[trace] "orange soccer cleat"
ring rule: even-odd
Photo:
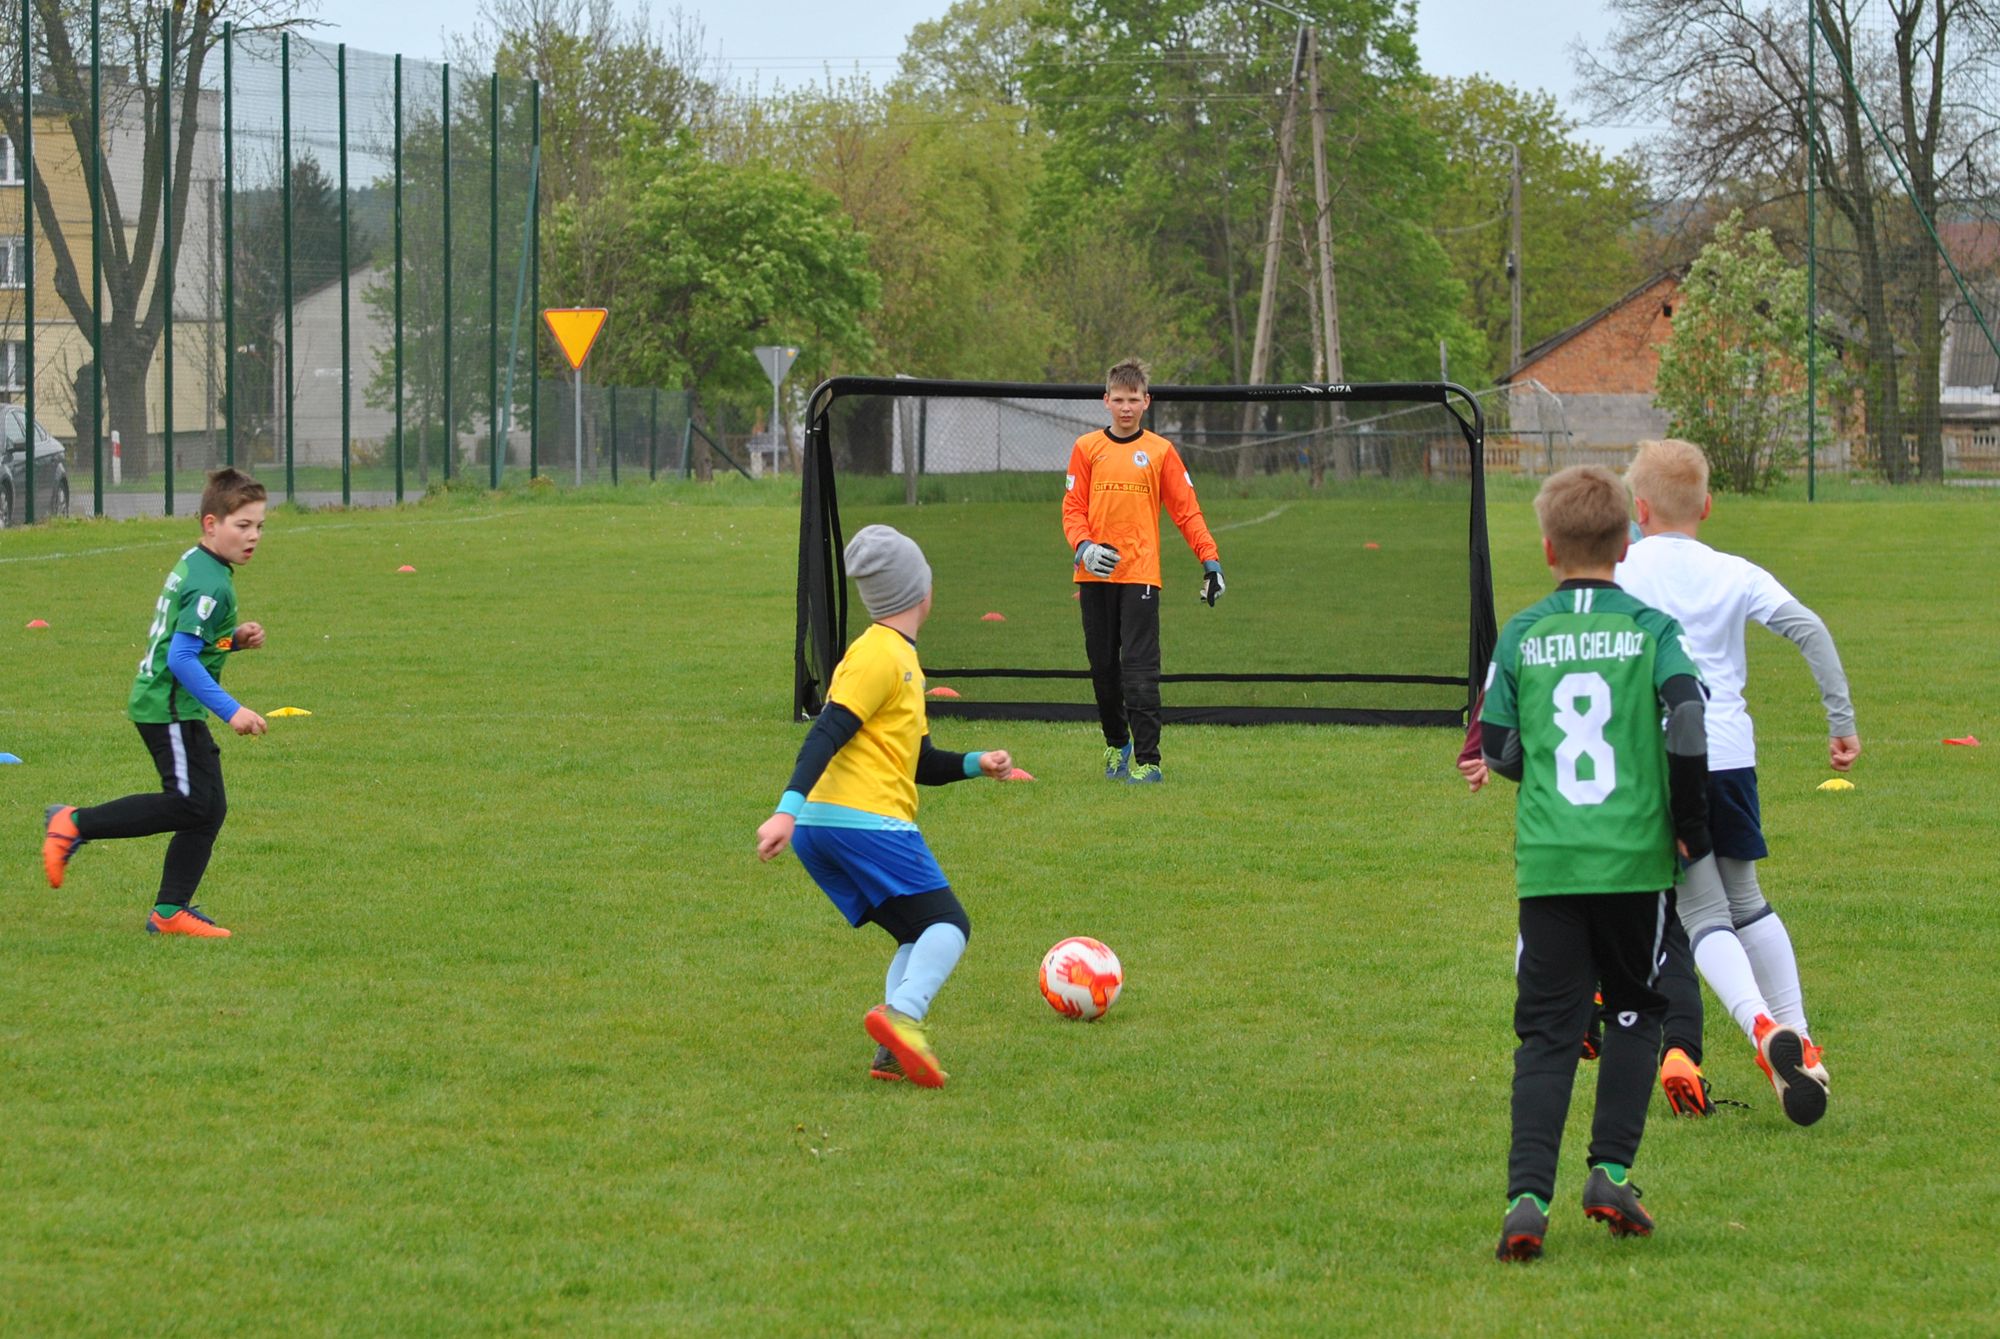
[[[1828,1077],[1819,1052],[1796,1029],[1777,1023],[1767,1015],[1759,1015],[1754,1022],[1753,1036],[1758,1066],[1772,1083],[1787,1117],[1800,1126],[1810,1126],[1824,1116],[1828,1103]]]
[[[232,933],[227,929],[219,926],[194,906],[185,906],[169,917],[162,918],[156,910],[149,914],[145,930],[150,934],[213,938],[230,938]]]
[[[884,1004],[872,1008],[864,1018],[864,1026],[869,1035],[889,1051],[909,1081],[923,1087],[942,1088],[947,1078],[931,1048],[920,1021]]]
[[[45,833],[42,851],[46,874],[51,888],[60,888],[63,883],[67,864],[74,853],[85,841],[80,835],[73,819],[76,807],[65,805],[52,805],[45,810]]]
[[[1715,1108],[1709,1094],[1709,1085],[1701,1070],[1684,1049],[1676,1046],[1667,1051],[1660,1068],[1660,1083],[1672,1111],[1678,1116],[1703,1117],[1714,1114]]]

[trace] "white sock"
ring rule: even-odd
[[[1757,1015],[1771,1012],[1758,988],[1757,977],[1743,946],[1734,931],[1713,929],[1694,944],[1693,955],[1703,978],[1747,1037],[1754,1037],[1754,1024]]]
[[[885,1002],[893,998],[902,985],[914,947],[914,943],[901,945],[893,957],[886,974],[884,998]]]
[[[1771,1016],[1780,1023],[1795,1028],[1802,1034],[1809,1035],[1796,959],[1789,935],[1779,916],[1774,911],[1736,930],[1736,935],[1754,971],[1756,981],[1770,1007]]]

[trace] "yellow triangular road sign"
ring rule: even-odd
[[[607,316],[607,308],[580,308],[558,309],[551,308],[544,311],[544,320],[561,347],[573,370],[581,368]]]

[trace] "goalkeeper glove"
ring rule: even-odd
[[[1120,555],[1115,548],[1086,540],[1078,544],[1075,554],[1075,562],[1091,575],[1101,578],[1110,578],[1120,560]]]
[[[1203,583],[1198,597],[1212,607],[1226,588],[1220,564],[1215,560],[1205,560]]]

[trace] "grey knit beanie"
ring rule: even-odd
[[[854,579],[871,619],[888,617],[918,605],[930,591],[933,577],[929,566],[916,542],[891,527],[874,523],[863,528],[855,534],[844,549],[847,572]]]

